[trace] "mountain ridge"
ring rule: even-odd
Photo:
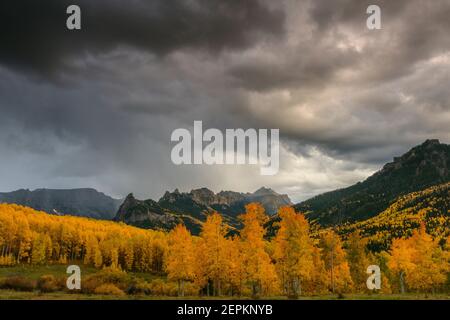
[[[394,157],[393,161],[386,164],[378,171],[363,181],[348,187],[324,193],[294,205],[295,210],[305,213],[309,220],[314,221],[322,225],[340,224],[347,221],[358,221],[370,218],[385,210],[392,202],[400,196],[432,186],[450,181],[450,146],[439,142],[437,139],[429,139],[398,157]]]
[[[237,216],[245,212],[245,205],[251,202],[260,202],[269,214],[275,214],[278,208],[285,205],[294,205],[287,195],[277,193],[269,188],[263,187],[252,193],[243,193],[231,191],[222,191],[215,193],[207,188],[203,188],[193,189],[189,192],[180,192],[177,188],[172,192],[166,191],[162,197],[157,201],[151,199],[143,200],[137,200],[133,194],[129,194],[119,209],[114,220],[141,227],[169,229],[178,223],[182,222],[186,223],[190,226],[190,230],[195,233],[200,230],[201,222],[206,220],[207,214],[216,211],[222,215],[225,222],[233,227],[238,227],[240,223]]]
[[[44,211],[51,214],[66,215],[85,216],[98,219],[104,219],[109,220],[114,216],[122,200],[113,198],[92,188],[55,189],[43,188],[39,188],[34,190],[26,189],[20,189],[10,192],[0,192],[0,202],[9,203],[13,203],[27,206],[37,210]]]

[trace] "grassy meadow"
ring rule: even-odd
[[[43,292],[37,287],[29,291],[24,291],[8,289],[0,289],[0,300],[6,300],[10,299],[15,300],[150,300],[175,299],[250,299],[247,297],[230,297],[192,296],[178,297],[171,295],[149,295],[144,292],[123,295],[111,293],[105,294],[85,293],[78,291],[57,290],[53,292]],[[312,295],[299,297],[299,300],[446,300],[450,299],[450,294],[426,294],[422,293],[390,294],[375,294],[354,294],[334,295],[330,294],[326,295]],[[66,265],[51,265],[33,266],[19,265],[21,266],[4,267],[0,267],[0,285],[4,279],[18,276],[36,282],[43,276],[51,275],[57,279],[66,279]],[[127,273],[128,278],[138,282],[142,281],[147,283],[157,279],[166,282],[165,276],[148,273]],[[102,272],[92,267],[83,266],[82,269],[82,288],[83,286],[83,278],[88,278]],[[281,300],[288,299],[284,296],[272,296],[268,297],[261,297],[261,299]]]

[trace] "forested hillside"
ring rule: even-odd
[[[422,191],[414,192],[399,198],[386,210],[372,218],[364,221],[351,224],[349,223],[337,227],[338,232],[342,235],[346,235],[356,231],[369,241],[369,248],[375,251],[385,250],[391,246],[392,239],[402,237],[410,237],[415,229],[419,228],[423,223],[428,233],[440,241],[444,241],[450,234],[450,183],[434,186]]]
[[[437,140],[427,140],[422,144],[413,148],[402,156],[394,158],[393,162],[387,164],[379,171],[365,180],[349,187],[325,193],[295,205],[297,211],[305,213],[310,221],[314,221],[324,226],[340,224],[349,221],[361,221],[372,217],[383,211],[400,196],[427,188],[434,185],[450,182],[450,145],[441,143]]]
[[[449,271],[449,237],[434,237],[426,232],[425,225],[411,231],[411,237],[394,239],[392,245],[379,253],[370,251],[367,240],[355,232],[342,238],[330,228],[313,237],[308,220],[290,207],[281,207],[278,212],[280,219],[275,236],[269,240],[265,237],[267,231],[264,226],[269,218],[260,204],[252,203],[246,206],[245,211],[239,218],[243,226],[239,235],[228,236],[228,229],[220,214],[215,213],[208,215],[199,236],[193,236],[181,223],[169,232],[140,229],[115,222],[98,221],[86,218],[49,215],[23,206],[0,204],[0,265],[6,266],[23,265],[35,266],[53,264],[79,264],[100,269],[107,268],[109,274],[100,273],[98,277],[90,279],[85,290],[94,293],[111,292],[120,293],[130,286],[121,282],[125,273],[137,271],[165,276],[163,282],[140,283],[138,287],[148,294],[161,294],[166,286],[177,287],[176,295],[263,296],[285,295],[291,297],[332,292],[337,293],[366,292],[366,267],[371,264],[378,264],[382,268],[383,276],[382,293],[409,291],[416,292],[446,292],[448,288],[447,279]],[[0,287],[15,288],[18,279],[0,279]]]
[[[107,195],[92,188],[66,189],[45,189],[44,188],[34,190],[22,189],[10,192],[0,192],[0,203],[9,203],[22,205],[30,207],[40,211],[44,211],[51,214],[83,216],[99,219],[109,220],[113,218],[121,203],[121,199],[115,199]]]

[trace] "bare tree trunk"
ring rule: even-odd
[[[334,275],[334,251],[333,253],[334,245],[334,240],[333,242],[333,246],[331,250],[331,277],[332,291],[333,295],[335,292]]]
[[[301,280],[299,277],[298,284],[299,292],[299,296],[303,295],[302,294],[301,281]]]
[[[182,289],[181,294],[184,298],[184,280],[181,280],[181,285],[182,288],[181,291]]]
[[[401,293],[403,294],[405,293],[404,278],[404,273],[402,270],[400,273],[400,283]]]

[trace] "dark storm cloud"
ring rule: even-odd
[[[19,0],[15,1],[2,1],[0,13],[0,37],[2,41],[0,52],[0,64],[21,69],[29,69],[43,73],[53,73],[59,66],[67,64],[73,58],[81,54],[107,52],[120,46],[129,46],[149,51],[158,55],[163,55],[181,48],[204,49],[215,53],[227,49],[235,50],[244,48],[250,45],[256,40],[258,35],[281,35],[283,31],[284,15],[283,11],[270,9],[258,0],[236,1],[184,0],[125,1],[113,0],[52,0],[48,1]],[[82,30],[70,31],[65,27],[67,18],[66,9],[71,3],[81,6]]]
[[[450,1],[397,0],[393,1],[339,0],[228,1],[190,0],[120,1],[116,0],[78,1],[42,1],[1,1],[0,31],[0,191],[24,187],[94,187],[119,197],[133,191],[141,197],[157,197],[167,189],[205,187],[249,191],[265,185],[290,194],[297,200],[331,189],[346,186],[366,177],[396,156],[429,138],[439,138],[444,142],[450,142],[450,93],[448,89],[450,69]],[[174,166],[170,161],[170,133],[177,128],[190,128],[195,120],[203,120],[205,128],[280,128],[282,142],[279,175],[262,178],[254,167]],[[82,31],[66,31],[66,6],[73,3],[82,7]],[[366,28],[366,9],[369,4],[379,4],[382,10],[382,30],[371,31]]]

